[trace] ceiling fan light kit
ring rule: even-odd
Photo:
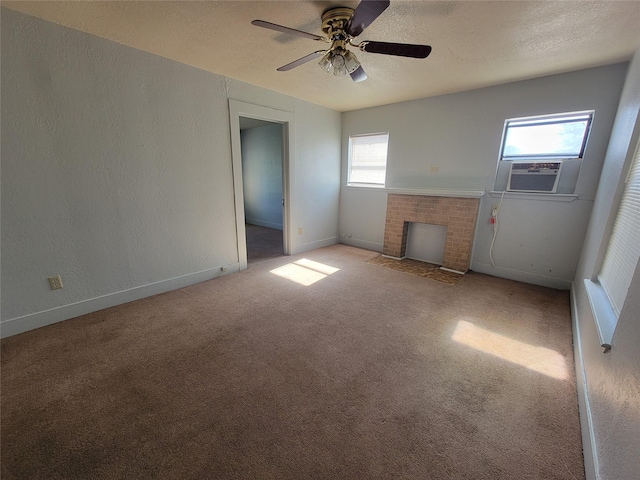
[[[331,44],[328,49],[314,52],[277,69],[279,71],[287,71],[322,56],[318,64],[323,70],[336,76],[350,74],[353,82],[364,81],[368,77],[354,53],[349,50],[348,45],[365,52],[415,58],[426,58],[431,52],[431,47],[427,45],[419,45],[370,41],[354,42],[354,38],[360,35],[390,4],[389,0],[362,0],[355,10],[345,7],[336,7],[326,10],[323,14],[321,20],[321,27],[326,37],[321,36],[283,26],[262,20],[253,20],[252,25]]]
[[[345,49],[340,49],[338,48],[327,52],[320,61],[319,64],[327,73],[331,73],[336,76],[350,74],[360,67],[360,63],[356,57],[352,52]]]

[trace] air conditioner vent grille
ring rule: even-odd
[[[518,192],[541,193],[555,193],[556,191],[559,177],[562,166],[562,162],[512,162],[507,187],[507,191]]]

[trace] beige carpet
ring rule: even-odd
[[[92,314],[2,340],[1,479],[438,479],[584,479],[571,339],[568,293],[470,273],[454,287],[367,263],[378,254],[338,244],[294,257],[283,257],[260,262],[248,270],[172,292]]]

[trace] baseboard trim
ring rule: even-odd
[[[364,249],[378,252],[382,252],[383,248],[383,244],[379,243],[345,237],[340,238],[340,243]]]
[[[576,381],[578,400],[585,471],[586,480],[601,480],[599,473],[599,466],[596,451],[595,435],[588,394],[586,374],[583,365],[583,360],[580,331],[576,299],[575,282],[572,282],[570,292],[571,302],[572,325],[574,353],[574,359],[576,374]]]
[[[501,267],[494,267],[488,264],[473,262],[470,268],[473,271],[490,275],[531,284],[548,287],[560,290],[570,290],[572,284],[571,280],[566,280],[529,273]]]
[[[316,249],[324,247],[338,243],[338,236],[328,238],[315,241],[308,243],[295,246],[293,250],[292,254],[297,254]]]
[[[221,266],[215,268],[189,274],[125,290],[86,300],[27,315],[5,320],[0,323],[0,338],[8,337],[90,313],[180,288],[239,271],[239,263],[225,265],[226,271],[222,271]]]

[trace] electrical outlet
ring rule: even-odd
[[[298,234],[302,234],[303,233],[303,229],[302,227],[298,227]]]
[[[498,213],[499,207],[499,205],[498,204],[494,204],[492,207],[491,214],[492,217],[496,217]]]
[[[221,272],[226,272],[227,270],[227,266],[221,266],[220,268]]]
[[[430,168],[430,172],[433,173],[438,173],[439,171],[439,167],[437,166],[431,166]]]
[[[54,277],[48,277],[48,280],[50,287],[51,290],[61,289],[63,288],[62,281],[60,276],[56,276]]]

